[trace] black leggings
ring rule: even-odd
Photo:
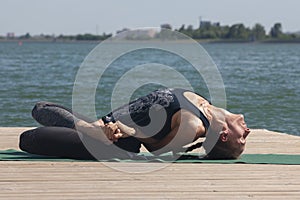
[[[120,139],[112,145],[105,145],[104,143],[95,140],[86,135],[75,130],[74,119],[76,117],[91,123],[93,121],[77,113],[73,113],[70,109],[64,107],[50,102],[38,102],[32,110],[32,115],[35,120],[46,127],[41,127],[23,132],[20,137],[19,145],[20,149],[29,153],[43,155],[67,158],[82,159],[91,159],[124,158],[132,158],[133,153],[138,153],[141,146],[141,144],[135,137],[122,138]],[[82,141],[85,141],[92,150],[92,155],[86,148]]]

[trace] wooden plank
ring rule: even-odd
[[[149,163],[111,163],[89,162],[50,162],[2,161],[0,165],[0,199],[119,199],[127,199],[131,198],[138,199],[208,199],[283,199],[299,199],[300,193],[300,165],[259,165],[237,164],[201,164],[183,163],[179,164]],[[272,132],[265,130],[254,130],[250,136],[247,145],[246,153],[279,153],[300,154],[300,137]],[[4,128],[0,129],[0,149],[18,148],[18,135],[28,128]],[[135,171],[143,171],[140,173],[127,173],[128,170]],[[142,172],[147,170],[151,172]],[[150,169],[158,169],[153,171]]]

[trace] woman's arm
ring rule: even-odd
[[[92,138],[102,142],[107,145],[113,144],[112,143],[112,142],[122,136],[121,134],[116,134],[115,137],[111,137],[111,135],[114,135],[109,133],[113,131],[109,131],[112,130],[114,130],[106,126],[98,121],[97,121],[93,123],[89,123],[85,121],[78,119],[76,119],[75,122],[76,126],[76,130],[77,130],[83,134],[85,134],[91,137]]]
[[[85,121],[81,120],[77,119],[79,120],[75,120],[76,125],[76,129],[82,133],[87,135],[95,139],[103,142],[108,145],[112,144],[112,142],[117,142],[119,138],[123,138],[131,136],[134,136],[136,133],[135,129],[127,126],[118,120],[116,123],[109,122],[111,123],[104,124],[102,120],[97,121],[93,123],[89,123]]]
[[[172,129],[166,137],[159,141],[148,143],[145,140],[146,144],[145,145],[147,149],[155,154],[159,154],[171,151],[176,152],[180,152],[184,150],[184,146],[193,142],[199,138],[205,136],[205,129],[203,124],[201,120],[190,112],[185,110],[181,110],[174,114],[172,119],[172,123],[171,125]]]

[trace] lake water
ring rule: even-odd
[[[227,107],[231,112],[244,113],[249,128],[262,128],[296,135],[300,135],[299,127],[300,77],[300,44],[204,44],[203,46],[217,64],[225,85],[227,100]],[[0,105],[1,109],[0,126],[39,126],[31,117],[31,110],[35,102],[42,100],[56,102],[71,107],[73,86],[77,71],[84,59],[97,44],[85,43],[24,43],[20,47],[16,41],[9,43],[0,43]],[[162,60],[160,52],[142,53],[129,56],[114,63],[115,67],[111,68],[104,87],[97,89],[96,106],[99,117],[109,111],[109,99],[112,91],[109,85],[120,77],[119,72],[127,66],[139,64],[139,60],[150,55],[152,61]],[[208,96],[205,86],[193,77],[194,73],[184,63],[175,59],[169,55],[163,58],[162,64],[173,65],[188,78],[199,93]],[[138,93],[145,93],[149,88],[142,86]]]

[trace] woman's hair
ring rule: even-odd
[[[218,139],[218,140],[214,147],[208,152],[204,158],[207,159],[236,159],[240,156],[241,152],[241,150],[237,148],[233,148],[235,147],[229,143],[231,142],[224,142],[220,140],[222,139]],[[200,148],[203,146],[203,142],[199,142],[191,146],[186,149],[186,152],[192,151],[195,149]]]
[[[231,141],[224,142],[219,138],[217,142],[213,148],[209,151],[205,157],[205,158],[210,159],[237,159],[240,155],[242,151],[230,142]]]
[[[226,124],[224,123],[225,119],[221,112],[209,112],[206,114],[210,117],[210,121],[211,125],[207,132],[205,141],[197,143],[187,148],[187,152],[203,146],[203,147],[206,151],[207,155],[203,158],[208,159],[236,159],[241,155],[242,151],[240,147],[230,140],[230,138],[225,142],[221,140],[221,135],[223,128],[228,129]]]

